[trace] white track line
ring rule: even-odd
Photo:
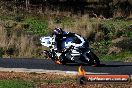
[[[27,72],[31,73],[29,72],[42,73],[53,73],[62,74],[66,74],[77,75],[78,73],[78,71],[66,71],[56,70],[52,70],[38,69],[34,69],[20,68],[4,68],[0,67],[0,71],[4,71],[13,72]],[[86,74],[110,74],[108,73],[96,73],[90,72],[86,72]]]

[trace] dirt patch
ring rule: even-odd
[[[123,49],[113,46],[109,48],[108,54],[117,54],[121,52],[122,50]]]
[[[119,37],[121,38],[117,38],[113,40],[112,39],[112,43],[119,43],[119,42],[124,40],[128,38],[125,37]]]
[[[42,85],[38,85],[37,88],[131,88],[132,86],[132,84],[89,84],[85,85],[71,84],[40,84]]]
[[[29,73],[23,72],[0,72],[0,80],[3,80],[8,79],[6,80],[11,79],[19,79],[27,81],[27,80],[31,81],[29,80],[40,80],[38,81],[43,80],[50,80],[55,79],[68,78],[75,78],[76,76],[65,75],[59,74],[44,73],[37,73],[33,72]]]
[[[43,73],[33,73],[17,72],[0,72],[0,80],[12,80],[17,79],[22,80],[29,81],[34,83],[34,87],[37,88],[130,88],[132,87],[132,83],[123,84],[117,83],[118,84],[106,83],[98,84],[92,83],[88,83],[85,85],[80,85],[76,83],[77,75],[71,75],[57,74],[53,74],[49,73],[51,74],[45,73],[47,74]]]

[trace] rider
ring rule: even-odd
[[[75,33],[67,32],[63,31],[62,28],[55,28],[53,34],[54,37],[55,35],[55,40],[57,44],[57,50],[60,51],[63,49],[62,44],[63,40],[64,42],[66,38],[67,40],[68,36],[69,38],[73,38],[73,40],[72,47],[73,45],[75,49],[76,48],[81,49],[85,51],[84,48],[85,50],[87,46],[88,48],[88,41],[87,43],[86,39]],[[87,57],[85,52],[84,51],[83,55],[89,62],[89,58]]]

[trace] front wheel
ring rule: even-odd
[[[89,55],[91,65],[94,66],[99,66],[100,65],[100,61],[98,57],[92,52],[89,52],[88,57]]]

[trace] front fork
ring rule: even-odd
[[[88,50],[84,52],[82,52],[83,57],[89,62],[90,62],[90,59],[88,55],[88,54],[92,51]]]

